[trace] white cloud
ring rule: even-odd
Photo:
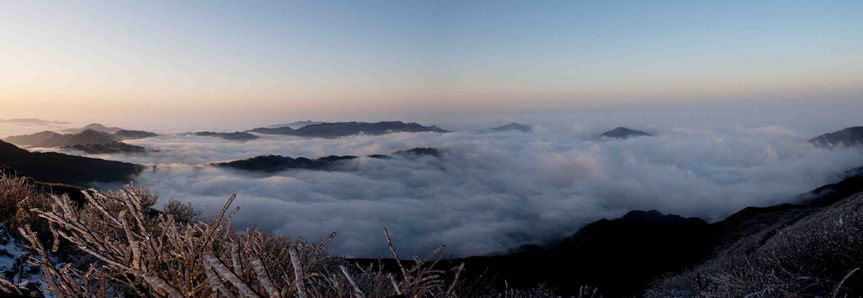
[[[396,246],[406,254],[422,254],[442,243],[448,245],[448,251],[460,256],[498,252],[524,244],[554,241],[599,218],[617,217],[631,210],[655,210],[717,221],[747,206],[764,206],[788,201],[795,195],[836,180],[841,172],[851,167],[863,165],[863,155],[859,149],[828,150],[816,148],[779,128],[737,130],[725,133],[680,128],[652,137],[596,142],[589,135],[573,136],[572,127],[545,126],[540,133],[450,134],[394,134],[382,136],[360,136],[330,140],[271,136],[244,143],[190,136],[165,136],[132,142],[164,151],[146,156],[117,156],[109,157],[140,163],[158,163],[157,170],[142,172],[136,183],[160,193],[164,197],[192,203],[206,214],[215,214],[231,193],[237,193],[240,210],[235,219],[235,228],[245,228],[256,224],[278,232],[318,239],[339,230],[339,237],[330,245],[333,252],[350,256],[386,256],[388,252],[379,227],[389,227]],[[241,159],[267,154],[312,157],[352,154],[383,154],[416,147],[433,147],[446,150],[444,158],[398,159],[382,160],[362,158],[353,162],[345,172],[287,171],[271,176],[198,165],[219,161]]]

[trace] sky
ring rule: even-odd
[[[258,1],[5,1],[0,4],[0,119],[35,118],[76,122],[107,122],[118,125],[148,127],[159,125],[166,127],[208,126],[223,129],[246,129],[250,126],[301,120],[419,120],[435,124],[463,121],[481,115],[497,119],[518,115],[622,109],[691,107],[702,112],[717,104],[745,111],[753,106],[825,104],[829,114],[850,118],[849,106],[858,107],[863,95],[863,4],[859,1],[560,1]]]

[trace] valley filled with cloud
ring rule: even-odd
[[[234,204],[242,208],[235,218],[235,228],[264,227],[274,232],[318,240],[337,230],[340,235],[329,245],[332,252],[354,257],[377,257],[389,254],[380,227],[387,226],[398,249],[410,255],[421,255],[443,243],[454,256],[482,255],[505,252],[523,245],[551,243],[600,218],[616,218],[631,210],[652,210],[717,221],[748,206],[766,206],[793,201],[797,195],[844,177],[844,171],[863,165],[863,157],[857,148],[820,149],[805,141],[809,138],[786,127],[734,127],[715,130],[681,128],[650,132],[656,136],[625,139],[596,138],[601,129],[578,124],[534,127],[533,132],[453,133],[399,133],[377,136],[354,136],[332,139],[263,135],[257,140],[242,142],[187,135],[166,135],[127,142],[160,151],[144,154],[89,156],[131,162],[149,166],[133,182],[160,194],[162,205],[168,198],[191,203],[206,216],[214,216],[232,193],[239,194]],[[444,153],[439,157],[427,156],[380,159],[364,157],[348,161],[333,170],[291,170],[274,173],[250,172],[208,165],[212,163],[244,159],[262,155],[315,158],[331,155],[358,155],[385,154],[418,147],[435,147]],[[119,188],[116,184],[92,185],[101,190]]]

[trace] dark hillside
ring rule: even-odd
[[[0,164],[15,170],[22,175],[47,183],[58,183],[76,185],[86,185],[92,182],[127,182],[135,175],[142,171],[144,167],[136,164],[75,156],[57,153],[33,153],[10,144],[0,141]]]

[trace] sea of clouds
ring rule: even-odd
[[[337,230],[339,235],[330,245],[331,252],[353,257],[387,256],[389,252],[380,229],[387,226],[397,248],[406,255],[422,255],[445,243],[454,256],[479,255],[502,252],[527,244],[549,244],[574,232],[589,222],[602,218],[614,218],[633,210],[653,210],[716,221],[748,206],[764,206],[792,201],[796,195],[841,179],[844,171],[863,165],[863,150],[850,148],[822,149],[805,142],[812,135],[803,135],[785,127],[734,127],[711,130],[683,128],[650,131],[658,136],[623,140],[595,138],[605,129],[572,123],[558,126],[536,126],[531,133],[512,132],[490,133],[405,133],[325,139],[264,135],[257,141],[237,142],[205,137],[170,135],[128,142],[160,151],[146,155],[99,155],[95,157],[152,165],[133,182],[160,194],[163,202],[169,198],[190,203],[209,217],[216,213],[231,194],[239,194],[234,204],[242,208],[233,221],[237,229],[255,226],[316,241]],[[361,158],[350,162],[343,171],[319,171],[291,170],[269,175],[213,167],[206,164],[273,154],[294,157],[383,154],[417,147],[433,147],[446,151],[442,157],[377,159]],[[106,190],[118,185],[96,185]]]

